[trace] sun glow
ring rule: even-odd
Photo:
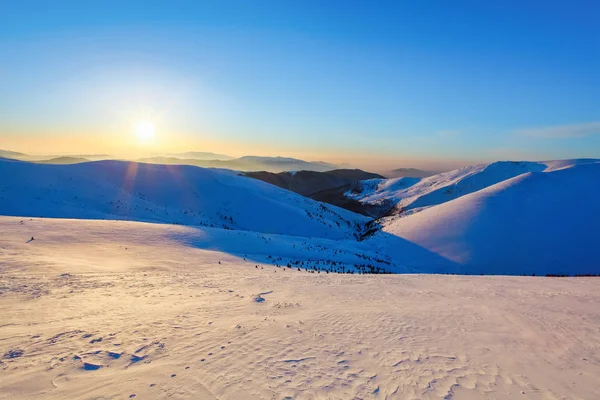
[[[143,145],[147,145],[153,143],[155,139],[155,127],[151,122],[147,121],[139,121],[134,126],[133,132],[137,139],[139,143]]]

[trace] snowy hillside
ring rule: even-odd
[[[452,272],[518,274],[546,274],[550,273],[573,274],[600,273],[600,248],[598,244],[600,219],[600,163],[581,163],[565,168],[562,164],[545,172],[530,172],[406,217],[385,219],[382,231],[376,233],[367,241],[387,252],[395,259],[401,259],[409,266],[423,272]]]
[[[519,274],[573,274],[600,273],[600,249],[593,227],[600,225],[600,163],[589,160],[552,161],[543,163],[527,162],[500,162],[469,167],[423,179],[415,178],[381,179],[361,181],[362,201],[396,204],[405,211],[374,221],[343,209],[321,203],[261,181],[238,175],[233,171],[181,166],[105,161],[66,165],[47,165],[18,161],[0,160],[0,215],[58,218],[126,220],[218,228],[200,232],[194,237],[183,235],[179,239],[200,248],[215,249],[237,255],[254,254],[256,261],[274,264],[302,260],[315,260],[311,252],[316,249],[321,261],[311,266],[355,265],[366,264],[392,272],[437,272]],[[353,187],[351,196],[358,196]],[[356,255],[370,253],[366,258]],[[339,258],[344,251],[348,257]]]
[[[510,162],[504,161],[487,164],[474,165],[424,178],[411,178],[377,179],[362,181],[360,187],[346,193],[347,196],[364,203],[387,206],[388,209],[395,207],[397,211],[402,212],[440,204],[477,191],[524,173],[548,171],[569,166],[599,161],[592,159],[578,159],[576,160],[564,160],[541,162]]]
[[[366,262],[353,251],[368,246],[344,240],[341,248],[320,249],[317,245],[328,246],[325,239],[288,238],[208,228],[134,222],[0,217],[0,400],[29,399],[199,399],[203,400],[322,399],[340,400],[353,399],[600,399],[600,331],[597,326],[600,297],[597,278],[558,279],[537,277],[402,275],[353,275],[306,271],[263,263],[252,254],[236,254],[234,248],[277,256],[296,244],[299,257],[323,258],[338,262]]]
[[[110,161],[95,162],[72,165],[45,165],[22,162],[0,161],[0,214],[5,215],[90,219],[119,219],[195,225],[301,236],[332,238],[353,238],[368,219],[342,209],[317,202],[260,181],[238,176],[231,171],[206,169],[190,166],[172,166]]]

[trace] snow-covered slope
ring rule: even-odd
[[[362,182],[362,188],[345,193],[349,197],[367,204],[387,204],[401,212],[423,208],[443,203],[477,191],[524,173],[549,171],[566,167],[572,165],[576,165],[600,161],[593,159],[577,159],[573,160],[565,160],[538,162],[508,162],[504,161],[470,166],[425,178],[413,178],[375,179]]]
[[[548,167],[543,171],[547,172],[568,167],[575,165],[587,164],[592,163],[600,162],[600,159],[581,158],[581,159],[554,160],[544,161],[540,163]]]
[[[313,248],[298,250],[298,257],[315,257],[344,263],[365,262],[351,247],[321,249],[314,249],[326,239],[280,238],[248,232],[134,222],[51,219],[0,217],[0,400],[128,399],[263,400],[303,399],[501,400],[600,399],[600,332],[599,325],[600,295],[597,278],[558,279],[537,277],[403,275],[346,275],[284,268],[232,253],[229,245],[245,247],[244,251],[272,254],[286,253],[294,242],[305,242]]]
[[[21,162],[0,161],[0,214],[8,215],[98,219],[119,219],[197,225],[300,236],[331,238],[351,238],[368,219],[337,207],[320,203],[260,181],[238,176],[230,171],[205,169],[191,166],[172,166],[110,161],[95,162],[72,165],[44,165]]]
[[[390,218],[384,221],[383,230],[376,233],[366,241],[383,248],[395,259],[402,259],[407,265],[424,272],[452,272],[518,274],[546,274],[550,273],[573,274],[600,273],[600,163],[584,163],[561,169],[550,168],[549,172],[530,172],[494,185],[487,188],[403,218]],[[413,245],[412,250],[406,246],[407,241]]]
[[[503,162],[469,167],[424,179],[406,178],[363,182],[363,192],[372,192],[369,201],[396,201],[406,212],[384,218],[370,224],[371,234],[363,243],[377,258],[385,262],[387,270],[393,272],[453,272],[515,274],[536,274],[559,273],[573,274],[600,273],[600,251],[596,229],[600,224],[600,163],[589,160],[541,162]],[[231,170],[216,170],[187,166],[162,165],[107,161],[67,165],[47,165],[18,161],[0,160],[0,215],[89,219],[117,219],[220,228],[209,234],[205,232],[193,240],[196,246],[219,249],[232,254],[244,254],[265,241],[268,245],[263,255],[277,250],[280,257],[302,258],[300,254],[311,246],[321,249],[339,249],[347,247],[350,255],[355,242],[327,242],[303,245],[291,236],[338,240],[355,238],[370,219],[333,206],[323,204],[263,182],[238,175]],[[261,234],[287,235],[285,240],[264,238]]]
[[[127,256],[142,257],[140,250],[147,258],[155,247],[157,251],[171,245],[180,249],[194,249],[210,255],[221,254],[223,259],[238,259],[250,263],[287,268],[328,272],[409,272],[391,262],[387,256],[380,254],[369,244],[351,239],[334,240],[322,238],[314,238],[204,227],[137,222],[133,221],[35,218],[0,216],[0,231],[9,236],[17,232],[23,251],[27,251],[33,247],[47,249],[48,246],[60,249],[78,243],[94,256],[100,256],[98,238],[91,239],[93,232],[101,232],[105,240],[117,243],[120,251],[128,250]],[[0,238],[0,249],[6,243],[4,238]],[[0,265],[0,272],[7,272],[4,267]],[[78,264],[79,259],[73,261]]]

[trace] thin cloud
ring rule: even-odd
[[[539,128],[525,129],[517,131],[519,134],[541,138],[578,138],[598,134],[600,134],[600,122],[589,122],[589,123],[555,126]]]

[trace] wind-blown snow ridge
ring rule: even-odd
[[[112,161],[105,161],[68,165],[43,165],[24,162],[0,161],[0,214],[24,216],[90,219],[114,219],[194,225],[299,236],[320,237],[333,239],[353,238],[367,218],[333,206],[323,204],[260,181],[238,176],[231,171],[206,169],[192,166],[174,166]]]

